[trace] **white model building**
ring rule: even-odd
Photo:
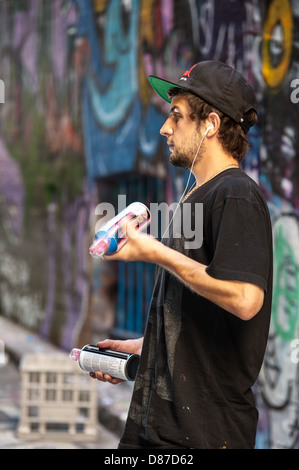
[[[98,388],[96,381],[90,378],[88,373],[81,370],[78,364],[71,361],[67,354],[57,354],[31,353],[24,356],[20,366],[21,376],[21,402],[20,419],[18,429],[19,438],[32,440],[38,438],[75,440],[86,441],[93,441],[98,438],[97,429]]]

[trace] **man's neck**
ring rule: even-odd
[[[232,156],[227,154],[222,151],[218,151],[217,153],[210,154],[206,153],[203,159],[194,167],[193,172],[196,179],[196,185],[198,186],[203,184],[214,177],[217,174],[229,168],[238,167],[238,161]]]

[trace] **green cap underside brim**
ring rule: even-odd
[[[153,88],[158,94],[160,97],[169,103],[171,103],[171,99],[168,96],[168,91],[173,88],[178,88],[182,89],[187,90],[187,89],[176,84],[162,79],[154,76],[149,76],[148,79],[150,83]]]

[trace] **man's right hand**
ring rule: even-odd
[[[117,340],[107,339],[103,341],[97,343],[97,346],[101,349],[107,349],[126,352],[128,353],[141,355],[142,348],[143,342],[143,338],[137,338],[139,339],[121,340]],[[104,374],[100,371],[94,372],[96,373],[91,372],[90,375],[93,378],[103,382],[108,382],[112,384],[120,384],[123,380],[116,378],[112,377],[108,374]]]

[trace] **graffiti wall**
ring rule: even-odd
[[[185,175],[168,167],[166,145],[158,132],[169,109],[153,93],[147,81],[149,73],[175,79],[199,60],[218,59],[238,68],[256,89],[259,103],[259,122],[249,133],[250,149],[243,168],[262,186],[272,215],[274,243],[274,290],[271,329],[265,361],[255,391],[260,413],[257,448],[299,448],[299,442],[299,181],[299,138],[298,133],[299,103],[299,3],[294,0],[69,0],[0,0],[0,314],[37,332],[65,349],[72,347],[76,341],[91,340],[96,323],[104,330],[111,327],[126,328],[122,317],[124,308],[134,304],[135,290],[125,302],[127,286],[118,279],[126,277],[123,266],[92,265],[87,249],[94,234],[96,204],[114,201],[118,194],[127,194],[133,184],[132,196],[144,198],[143,202],[174,201],[180,193]],[[139,315],[145,315],[146,302],[139,297],[140,311],[133,312],[139,321],[131,324],[130,329],[143,328]],[[138,265],[134,277],[147,276],[145,297],[149,297],[151,274]]]

